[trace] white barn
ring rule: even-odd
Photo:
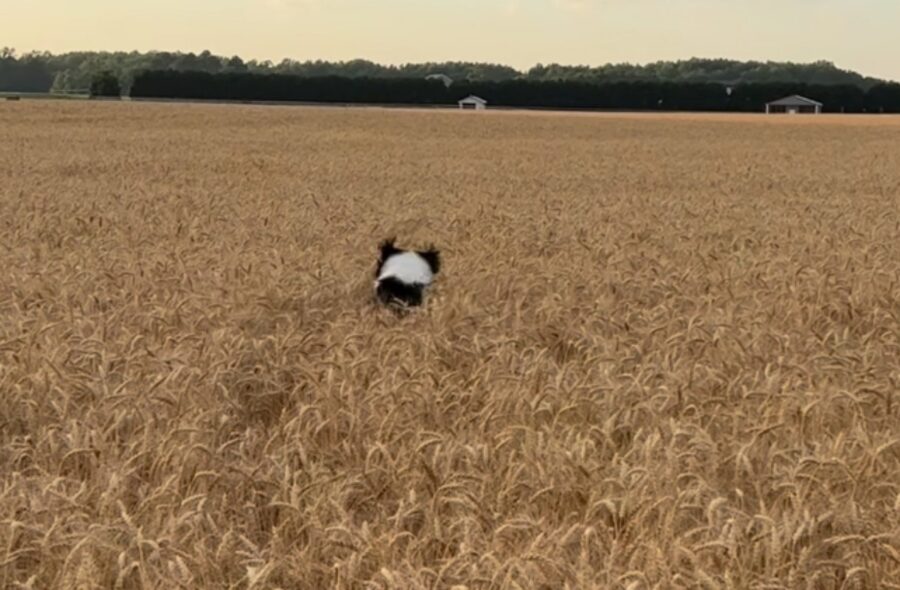
[[[485,110],[487,107],[487,101],[475,95],[471,95],[458,101],[459,107],[460,109],[469,110]]]
[[[798,95],[793,95],[766,104],[766,114],[782,113],[791,114],[821,114],[823,107],[823,103]]]

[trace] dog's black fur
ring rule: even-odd
[[[388,277],[380,281],[376,289],[376,295],[381,304],[405,307],[413,307],[421,305],[424,299],[423,293],[427,285],[419,283],[408,284],[392,277]],[[392,256],[406,251],[395,247],[396,238],[391,238],[381,243],[379,247],[379,258],[375,273],[376,278],[379,276],[385,263]],[[441,265],[440,252],[431,246],[428,250],[415,252],[425,260],[434,275],[438,274]]]
[[[421,305],[423,298],[424,285],[419,283],[407,284],[391,277],[381,280],[376,289],[376,295],[382,304],[405,307],[413,307]]]

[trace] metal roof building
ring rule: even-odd
[[[797,114],[801,113],[806,114],[820,114],[824,105],[820,102],[798,95],[792,95],[766,104],[766,113],[771,114],[776,113]]]
[[[487,106],[487,101],[477,96],[471,95],[458,101],[459,107],[461,109],[484,110]]]

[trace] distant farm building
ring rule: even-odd
[[[487,108],[487,101],[477,96],[471,95],[458,101],[459,107],[460,109],[469,110],[483,110]]]
[[[426,80],[439,80],[448,88],[453,84],[453,80],[448,76],[444,74],[431,74],[425,77]]]
[[[823,104],[817,101],[798,95],[793,95],[766,104],[766,114],[773,114],[782,113],[791,114],[819,114],[822,112]]]

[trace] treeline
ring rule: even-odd
[[[18,58],[11,48],[1,48],[0,53],[0,91],[31,92],[46,92],[52,84],[54,77],[45,60],[38,55],[28,54]]]
[[[400,79],[424,77],[436,73],[442,73],[456,80],[504,80],[520,77],[522,73],[508,66],[487,63],[455,62],[408,64],[398,66],[382,65],[363,59],[335,62],[318,60],[300,61],[285,59],[280,62],[245,60],[238,56],[219,56],[207,51],[199,53],[165,52],[74,52],[56,55],[45,52],[32,52],[18,56],[12,48],[2,48],[0,55],[6,56],[0,66],[0,88],[11,91],[48,92],[85,92],[100,72],[113,72],[126,92],[139,72],[150,70],[196,71],[214,74],[227,73],[274,73],[308,77],[332,76]],[[11,75],[17,61],[26,66],[25,75]]]
[[[456,82],[500,82],[516,80],[543,81],[575,81],[593,83],[634,82],[713,83],[732,85],[775,82],[820,85],[852,85],[867,90],[882,81],[839,68],[827,61],[802,64],[783,62],[747,62],[723,59],[693,59],[678,61],[661,61],[644,65],[628,64],[611,64],[596,66],[537,65],[523,72],[501,64],[463,62],[417,63],[398,65],[384,65],[361,59],[340,62],[283,60],[278,62],[245,60],[238,56],[220,56],[207,51],[196,53],[170,52],[73,52],[55,55],[47,52],[33,52],[17,56],[14,50],[7,48],[0,51],[0,88],[13,91],[54,92],[79,92],[88,90],[95,75],[107,71],[115,74],[126,93],[139,72],[150,70],[197,71],[211,74],[238,73],[281,74],[312,78],[329,77],[396,79],[421,78],[433,74],[444,74]]]
[[[598,66],[569,66],[556,64],[535,66],[528,71],[527,78],[533,80],[627,81],[653,81],[683,83],[692,82],[700,83],[711,82],[735,86],[745,84],[789,83],[813,85],[852,85],[867,89],[881,82],[877,79],[863,76],[859,73],[839,68],[831,62],[823,61],[808,63],[741,61],[725,59],[694,59],[678,61],[658,61],[644,65],[632,64],[609,64]]]
[[[333,76],[305,77],[277,74],[182,72],[159,70],[143,72],[136,77],[131,88],[131,96],[136,98],[203,99],[213,100],[442,105],[451,105],[471,93],[484,98],[493,106],[577,109],[599,109],[757,112],[764,109],[765,103],[792,94],[800,94],[823,102],[825,112],[900,112],[900,83],[880,84],[865,90],[853,85],[815,85],[792,83],[752,83],[726,87],[720,84],[631,81],[627,82],[541,81],[519,79],[503,81],[464,81],[447,88],[440,81],[417,78],[353,78]]]
[[[160,98],[259,101],[327,102],[401,104],[445,104],[448,100],[449,94],[442,81],[419,78],[386,79],[382,78],[352,78],[333,76],[311,78],[280,74],[231,73],[213,74],[202,72],[178,72],[169,70],[143,72],[137,76],[132,85],[130,94],[131,98]]]

